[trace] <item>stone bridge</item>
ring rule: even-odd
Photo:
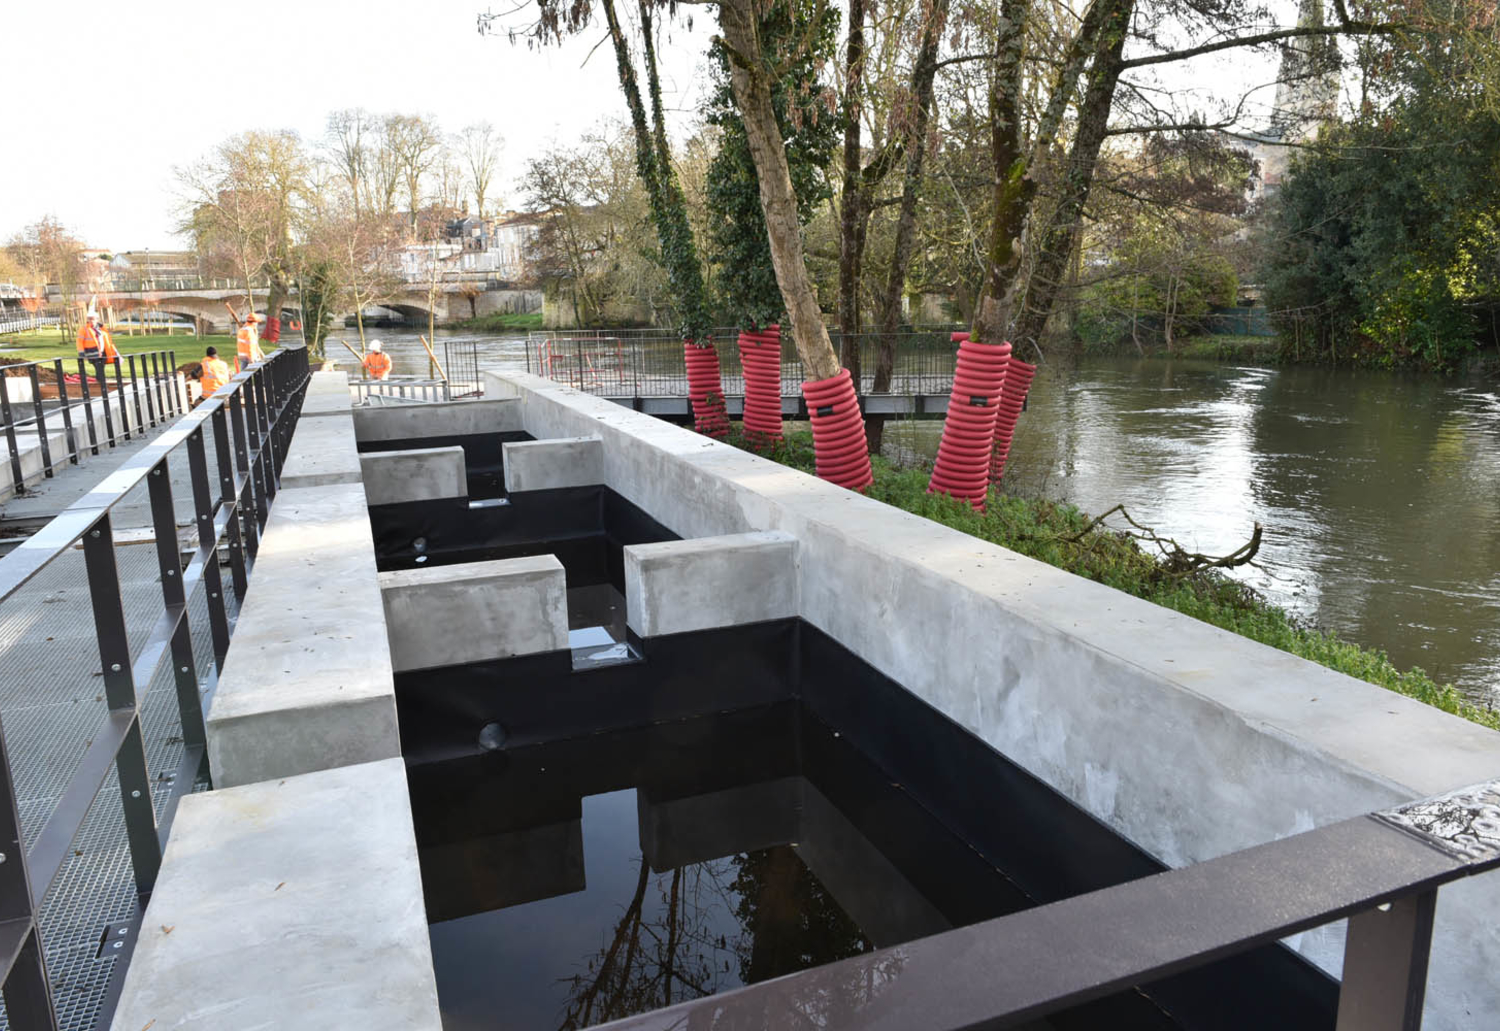
[[[92,295],[99,306],[114,309],[116,316],[143,308],[196,322],[201,332],[233,331],[232,311],[243,312],[247,290],[242,286],[229,280],[204,280],[198,281],[169,280],[162,284],[134,283]],[[454,281],[438,283],[435,297],[426,283],[408,284],[383,303],[367,307],[367,316],[385,313],[416,323],[427,321],[430,309],[438,322],[454,321],[478,315],[500,312],[529,312],[541,310],[541,291],[521,289],[500,280],[485,281]],[[283,302],[280,316],[284,322],[302,317],[300,301],[295,288]],[[267,287],[257,283],[254,290],[258,312],[270,316],[264,309]],[[352,310],[334,314],[335,324],[354,314]]]

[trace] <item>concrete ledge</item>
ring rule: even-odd
[[[305,420],[299,419],[281,475],[282,489],[360,483],[362,475],[352,417],[336,413]]]
[[[593,485],[605,482],[602,441],[598,436],[579,437],[502,443],[505,484],[507,492],[516,492]]]
[[[566,584],[563,566],[554,555],[539,556],[387,572],[379,576],[394,668],[399,671],[476,662],[565,649],[568,645]]]
[[[348,375],[343,372],[319,372],[312,375],[303,403],[301,418],[351,412],[353,399],[348,384]]]
[[[627,546],[623,549],[627,623],[639,636],[648,637],[798,616],[797,539],[786,533],[767,531]]]
[[[182,798],[112,1026],[117,1031],[213,1028],[217,1030],[358,1028],[362,1031],[438,1031],[442,1028],[403,761],[390,759]]]
[[[439,498],[466,497],[468,492],[464,452],[460,446],[366,453],[359,458],[368,504],[379,505]]]
[[[360,441],[370,441],[474,435],[521,430],[520,406],[508,400],[470,400],[424,404],[362,407],[354,410],[356,435]]]
[[[207,717],[208,745],[216,785],[231,786],[401,755],[390,656],[365,495],[359,484],[341,484],[281,491],[275,500],[226,662]]]

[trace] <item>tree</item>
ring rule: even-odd
[[[358,215],[361,198],[368,190],[369,163],[371,159],[369,138],[375,131],[375,119],[363,109],[353,108],[334,112],[328,116],[325,138],[325,149],[338,174],[346,184],[355,215]]]
[[[503,139],[488,122],[480,122],[464,128],[459,138],[459,151],[469,187],[475,199],[475,215],[481,219],[485,217],[486,201],[504,143]]]
[[[263,275],[268,281],[267,316],[277,319],[295,273],[293,247],[310,187],[311,163],[296,133],[289,131],[250,131],[229,138],[203,160],[176,173],[181,190],[183,219],[180,230],[190,235],[201,254],[222,246],[229,250],[246,285],[247,303],[253,311],[255,279]]]
[[[75,314],[74,307],[80,291],[85,285],[83,244],[54,216],[46,215],[13,236],[4,249],[26,284],[38,298],[45,297],[48,285],[56,285],[60,293],[63,318],[68,325]]]
[[[792,180],[786,147],[777,118],[771,78],[785,70],[770,63],[763,45],[759,6],[752,0],[724,0],[720,4],[721,39],[715,39],[727,58],[733,92],[742,117],[746,143],[755,166],[772,265],[785,309],[791,321],[794,341],[808,380],[830,379],[840,370],[806,266],[803,251],[797,193]],[[804,90],[812,88],[805,80],[796,85]],[[808,21],[815,26],[820,19],[812,18]]]
[[[410,224],[415,228],[417,215],[421,205],[421,186],[423,178],[433,167],[442,149],[442,136],[433,120],[423,115],[387,115],[384,126],[385,145],[389,150],[401,182],[406,188]]]

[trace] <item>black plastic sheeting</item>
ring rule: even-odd
[[[877,847],[904,868],[920,870],[923,844],[908,832],[912,806],[934,815],[972,849],[976,862],[1002,873],[1011,891],[974,892],[972,877],[945,875],[921,886],[930,901],[957,925],[1156,874],[1165,868],[1152,857],[809,624],[793,619],[635,641],[643,662],[575,673],[566,652],[396,675],[396,691],[403,743],[420,836],[459,833],[460,827],[437,828],[429,821],[439,808],[452,820],[465,818],[449,804],[428,805],[473,778],[475,814],[485,810],[483,783],[504,765],[511,750],[572,739],[583,750],[602,745],[610,735],[653,726],[668,736],[675,721],[794,704],[797,769],[858,822]],[[1336,1021],[1337,983],[1292,952],[1274,944],[1049,1019],[1059,1028],[1330,1029]],[[897,790],[872,793],[872,784],[846,779],[857,763],[833,761],[839,749],[854,749]],[[726,746],[721,752],[725,782],[744,779],[750,758],[785,767],[787,756],[742,757]],[[479,731],[492,722],[503,726],[505,748],[491,753],[479,745]],[[817,749],[806,747],[807,734],[831,728]],[[622,785],[635,775],[627,763],[617,774]]]

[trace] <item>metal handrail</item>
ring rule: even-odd
[[[112,360],[76,358],[78,402],[69,401],[69,384],[63,358],[10,365],[0,369],[0,425],[4,431],[14,491],[18,496],[27,493],[18,429],[35,428],[44,478],[52,478],[63,457],[54,461],[47,424],[48,419],[62,419],[68,463],[77,466],[84,447],[75,435],[74,414],[80,408],[87,431],[89,452],[97,456],[101,442],[111,449],[121,440],[132,440],[130,409],[133,401],[137,434],[184,413],[185,399],[177,389],[175,350],[159,350],[116,357]],[[17,419],[10,393],[10,376],[2,373],[17,369],[25,369],[31,388],[31,416]],[[59,404],[49,410],[42,400],[42,371],[45,366],[57,391]],[[115,432],[107,371],[114,371],[114,389],[120,423],[119,433]],[[96,423],[96,408],[105,426],[102,442]],[[90,391],[90,380],[99,388],[99,406]],[[125,382],[125,369],[129,369],[129,391]]]
[[[1343,918],[1349,917],[1337,1026],[1348,1031],[1413,1031],[1420,1027],[1438,887],[1500,866],[1500,780],[1335,824],[1207,861],[750,986],[602,1025],[617,1031],[653,1031],[691,1027],[867,1029],[919,1027],[933,1031],[1027,1025],[1094,999],[1161,980]]]
[[[113,767],[117,772],[137,896],[132,929],[138,931],[180,795],[190,789],[206,757],[206,735],[188,604],[199,586],[205,590],[214,661],[205,682],[216,684],[230,643],[229,610],[220,574],[219,541],[225,539],[234,592],[241,605],[309,379],[306,349],[288,347],[245,369],[0,561],[0,605],[81,540],[108,710],[32,847],[24,850],[11,767],[0,731],[0,870],[0,979],[11,1029],[58,1027],[37,919],[42,900],[62,869],[93,802]],[[144,645],[132,654],[115,560],[112,512],[127,494],[144,484],[148,489],[163,603]],[[138,685],[148,685],[165,661],[172,664],[185,755],[170,783],[162,821],[156,819],[142,733]],[[181,561],[169,464],[185,455],[191,479],[199,545],[185,566]],[[124,935],[98,1021],[107,1027],[136,935]],[[209,447],[215,458],[217,486],[210,471]]]

